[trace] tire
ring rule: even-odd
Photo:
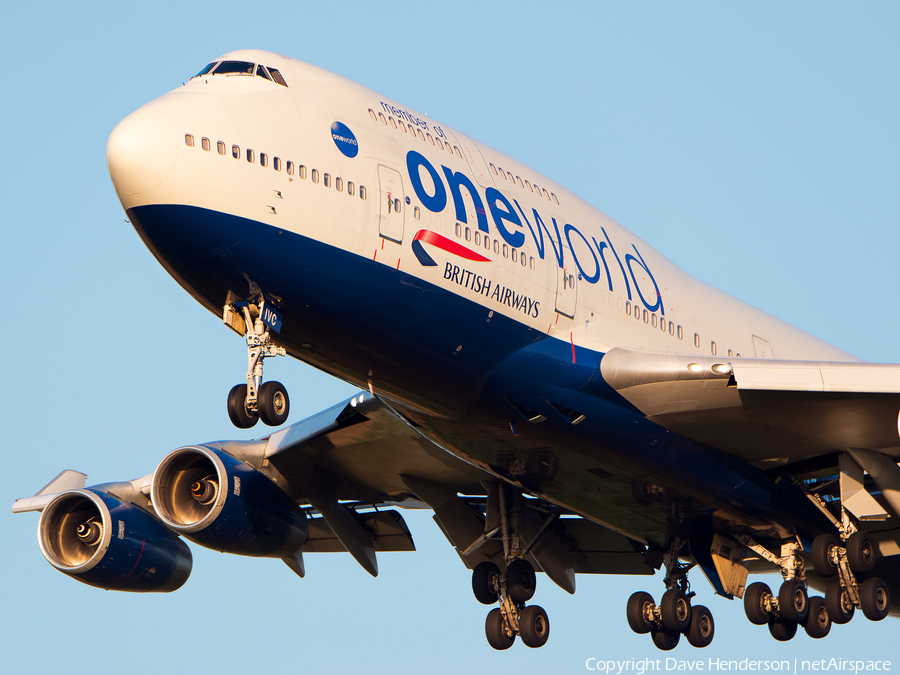
[[[668,651],[676,647],[680,639],[681,633],[672,631],[665,629],[660,630],[654,629],[652,632],[652,638],[653,642],[657,648],[664,651]]]
[[[256,412],[247,410],[246,406],[247,388],[247,384],[240,384],[232,388],[228,395],[227,402],[227,408],[229,417],[235,427],[243,429],[251,428],[256,424],[258,417]]]
[[[785,621],[797,624],[803,624],[806,620],[809,610],[809,600],[805,584],[800,579],[786,580],[780,587],[778,596],[779,614]]]
[[[280,382],[270,381],[261,384],[258,394],[258,409],[260,418],[267,426],[280,426],[286,422],[290,411],[290,403],[286,389]]]
[[[776,640],[784,642],[791,640],[796,634],[798,624],[787,620],[779,619],[768,622],[769,630],[771,634]]]
[[[550,624],[546,611],[541,607],[534,604],[523,609],[519,617],[519,635],[523,643],[530,648],[538,648],[543,646],[547,642],[550,632]]]
[[[663,596],[660,605],[662,623],[668,630],[680,633],[686,632],[690,624],[691,618],[691,608],[689,600],[681,589],[675,588],[666,591]]]
[[[473,571],[472,580],[472,587],[474,595],[479,602],[486,605],[494,604],[500,598],[492,586],[492,579],[500,574],[499,569],[496,564],[488,561],[483,561],[477,565]]]
[[[653,629],[655,624],[647,619],[647,611],[648,605],[652,606],[655,604],[651,595],[646,592],[636,592],[630,596],[627,603],[626,612],[627,620],[630,627],[635,633],[642,634],[649,633]]]
[[[510,599],[516,604],[524,603],[530,600],[534,595],[536,588],[536,574],[532,565],[527,560],[519,558],[513,561],[507,568],[505,574],[507,589]]]
[[[827,610],[824,598],[817,596],[809,598],[809,610],[806,622],[804,625],[805,632],[812,638],[819,639],[826,637],[830,632],[832,621]]]
[[[826,588],[825,599],[825,606],[832,623],[840,625],[847,623],[853,618],[855,611],[855,606],[851,603],[848,595],[842,588],[839,581],[834,581]]]
[[[766,599],[773,597],[770,589],[768,585],[762,582],[755,582],[746,589],[744,595],[744,607],[747,617],[751,623],[758,625],[764,625],[770,622],[771,616],[765,607]]]
[[[818,575],[825,578],[831,577],[837,574],[837,570],[831,558],[831,551],[833,547],[840,546],[840,542],[835,536],[828,534],[820,534],[813,541],[811,553],[813,568]]]
[[[715,629],[713,617],[711,611],[706,607],[701,605],[692,607],[690,625],[686,635],[689,643],[696,648],[703,648],[709,646],[713,640]]]
[[[876,552],[875,547],[868,533],[861,531],[857,531],[848,538],[846,542],[848,562],[852,571],[856,574],[865,574],[871,572],[874,568],[876,561]]]
[[[485,625],[485,629],[487,640],[491,647],[497,650],[505,650],[512,646],[515,640],[515,634],[508,634],[504,627],[504,623],[502,613],[499,608],[495,608],[488,613]]]
[[[890,592],[887,586],[883,580],[876,577],[868,579],[861,584],[859,588],[860,602],[860,607],[864,615],[871,621],[879,621],[883,619],[888,615],[890,607]]]

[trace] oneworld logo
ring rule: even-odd
[[[335,144],[342,154],[350,158],[355,157],[358,153],[358,142],[353,133],[345,124],[336,121],[331,126],[331,133]]]

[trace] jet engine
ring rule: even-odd
[[[151,500],[158,517],[172,530],[205,547],[234,554],[281,558],[293,555],[306,541],[308,527],[305,515],[287,494],[267,477],[250,465],[220,450],[202,446],[187,446],[170,453],[157,467],[152,481]]]
[[[179,589],[191,574],[192,556],[188,546],[150,514],[133,504],[96,490],[78,489],[60,493],[43,509],[38,528],[38,540],[43,555],[54,567],[86,584],[104,589],[137,592],[169,592]]]

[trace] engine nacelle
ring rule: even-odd
[[[308,527],[305,515],[285,492],[258,470],[222,451],[203,446],[188,446],[174,451],[161,461],[154,474],[151,491],[151,500],[158,517],[172,530],[199,544],[212,549],[242,555],[284,558],[298,551],[306,540]]]
[[[187,545],[150,514],[133,504],[93,489],[79,489],[61,493],[44,508],[38,526],[38,540],[43,555],[54,567],[86,584],[104,589],[137,592],[169,592],[180,588],[189,577],[192,565],[192,555]]]

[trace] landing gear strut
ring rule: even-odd
[[[490,611],[486,619],[485,631],[488,642],[494,649],[503,650],[510,648],[518,635],[526,646],[537,649],[547,643],[550,632],[550,622],[546,612],[541,606],[525,604],[535,595],[537,577],[533,565],[527,560],[528,546],[523,547],[519,529],[520,503],[518,494],[508,495],[506,486],[496,483],[491,486],[496,492],[496,499],[489,498],[487,520],[499,519],[499,525],[482,538],[487,539],[499,534],[502,541],[506,568],[504,572],[493,562],[483,561],[474,568],[472,578],[473,593],[481,604],[492,604],[499,601],[500,606]],[[496,508],[497,513],[490,513]]]
[[[263,382],[263,362],[265,358],[286,355],[285,349],[273,344],[269,328],[279,331],[281,323],[281,316],[263,301],[257,305],[244,301],[226,303],[223,313],[224,323],[246,338],[248,363],[247,382],[232,388],[227,397],[227,410],[232,423],[239,428],[251,428],[260,419],[269,426],[279,426],[287,420],[290,407],[287,391],[281,383],[275,381]]]
[[[677,559],[683,542],[677,538],[670,545],[664,558],[667,570],[665,578],[666,590],[659,605],[655,604],[651,595],[645,592],[636,592],[629,598],[626,609],[626,616],[629,625],[635,633],[650,633],[656,648],[667,651],[676,647],[680,640],[681,635],[685,635],[692,646],[702,648],[712,643],[715,629],[712,613],[704,605],[691,606],[691,599],[695,594],[691,591],[686,575],[694,564],[684,565]]]

